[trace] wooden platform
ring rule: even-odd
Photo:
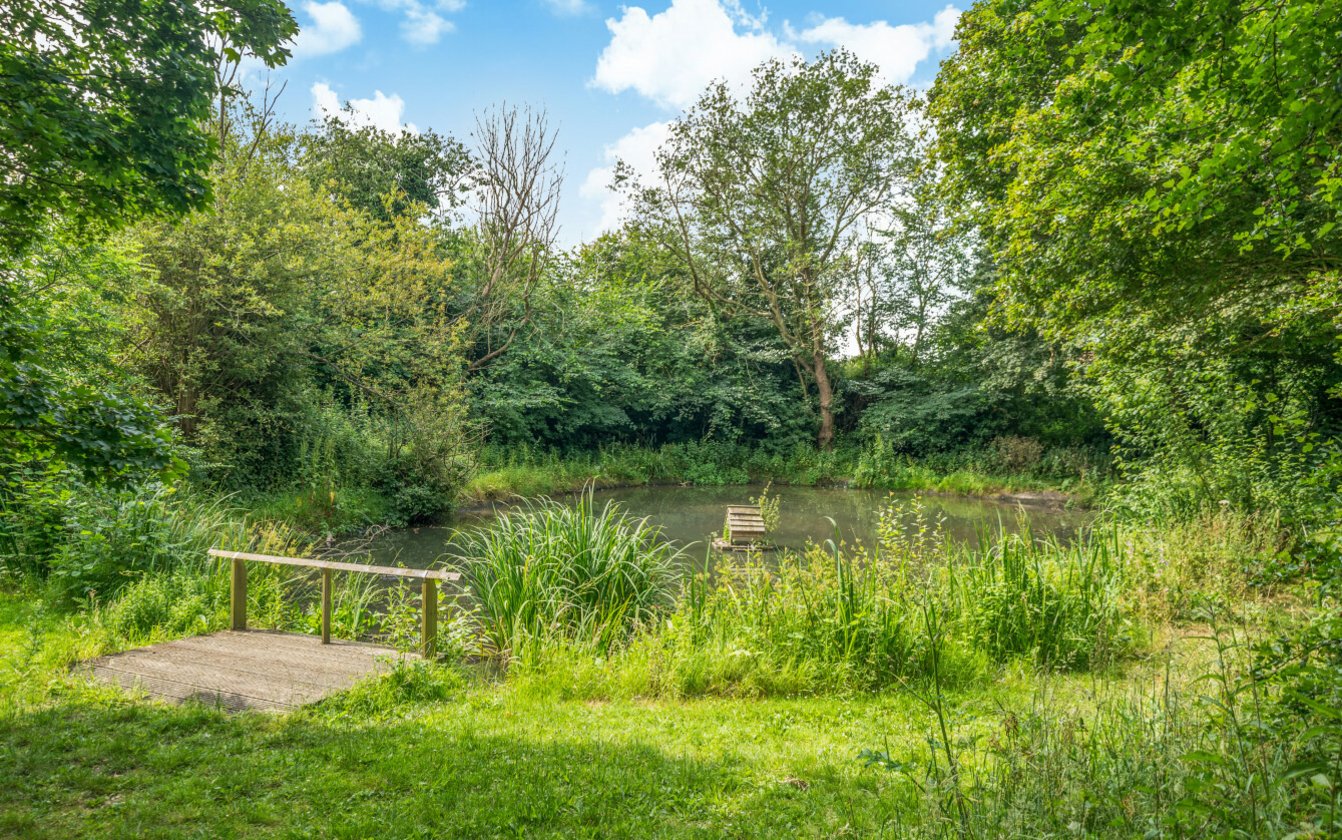
[[[152,697],[169,702],[195,700],[235,710],[248,709],[285,710],[311,703],[347,688],[365,676],[387,670],[398,657],[419,658],[379,646],[335,640],[323,645],[318,637],[269,631],[229,631],[153,645],[92,660],[81,666],[99,680],[131,689],[142,689]]]
[[[725,527],[726,537],[713,539],[713,548],[722,551],[745,551],[758,550],[765,547],[766,527],[758,505],[733,505],[727,507]]]

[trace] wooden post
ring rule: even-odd
[[[436,654],[437,615],[437,587],[435,579],[423,578],[422,584],[422,656],[426,659],[432,659]]]
[[[247,572],[244,559],[233,558],[231,562],[231,629],[235,631],[245,631],[247,627]]]
[[[331,640],[331,620],[332,586],[331,569],[322,569],[321,610],[321,644],[329,644]]]

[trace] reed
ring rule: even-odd
[[[950,586],[957,594],[961,616],[973,641],[998,662],[1026,655],[1047,668],[1084,669],[1111,661],[1130,649],[1135,628],[1123,609],[1126,555],[1117,531],[1111,528],[1083,534],[1065,546],[1054,539],[1035,539],[1027,529],[1015,534],[1000,532],[973,550],[948,550],[946,567]]]
[[[672,603],[674,570],[681,554],[662,539],[660,530],[627,514],[621,506],[609,503],[597,510],[590,490],[572,507],[544,499],[502,516],[491,529],[462,535],[453,559],[479,606],[480,630],[486,650],[510,659],[534,643],[552,639],[585,642],[605,653]]]

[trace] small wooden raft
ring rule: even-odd
[[[191,700],[231,709],[287,710],[308,704],[348,688],[363,677],[387,670],[398,656],[417,657],[380,646],[337,640],[323,644],[319,637],[270,631],[225,631],[135,649],[85,662],[81,668],[101,681],[144,692],[155,699],[178,703]]]
[[[726,524],[726,537],[714,539],[714,547],[719,550],[730,551],[743,551],[763,547],[766,535],[766,528],[758,505],[735,505],[727,507]]]

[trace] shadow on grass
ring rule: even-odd
[[[483,731],[489,709],[462,718],[436,714],[421,721],[400,719],[359,726],[307,712],[291,716],[231,715],[203,707],[174,708],[139,702],[73,700],[12,718],[0,726],[0,835],[35,837],[110,836],[160,837],[277,835],[338,837],[645,836],[718,834],[704,825],[717,796],[741,784],[731,766],[673,758],[650,746],[604,742],[600,733],[536,731],[525,737]]]

